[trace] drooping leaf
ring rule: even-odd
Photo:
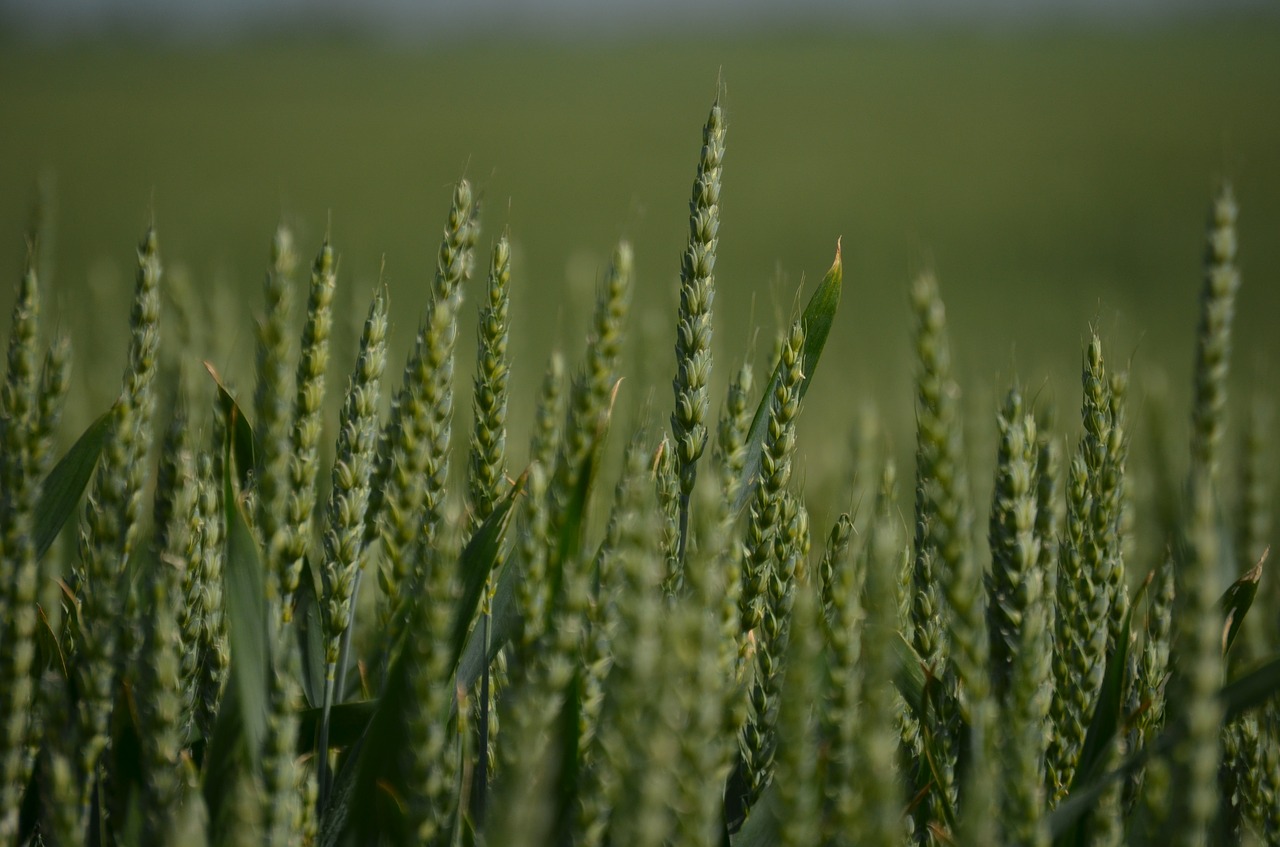
[[[1224,657],[1230,649],[1242,626],[1245,616],[1249,610],[1257,593],[1264,566],[1269,554],[1269,547],[1256,564],[1228,588],[1220,600],[1220,606],[1224,619],[1222,638],[1222,650]]]
[[[556,736],[559,741],[560,755],[556,770],[557,782],[553,831],[559,835],[555,843],[568,844],[572,842],[572,834],[579,805],[579,786],[582,777],[581,727],[583,705],[582,700],[582,669],[577,668],[568,684],[558,722]]]
[[[69,517],[75,510],[94,470],[110,427],[112,412],[109,410],[98,417],[83,433],[47,476],[41,486],[35,519],[36,558],[43,558]]]
[[[40,661],[36,668],[51,668],[56,672],[60,680],[66,681],[69,675],[66,658],[57,634],[53,631],[53,626],[43,606],[37,605],[37,619],[36,642]]]
[[[1148,746],[1132,754],[1118,767],[1074,788],[1049,816],[1049,828],[1055,842],[1073,827],[1080,818],[1087,813],[1113,780],[1124,778],[1135,772],[1153,757],[1167,755],[1179,743],[1186,729],[1178,723],[1170,726]],[[1247,711],[1263,706],[1280,695],[1280,654],[1223,687],[1218,694],[1223,706],[1223,725],[1228,724]]]
[[[455,609],[450,639],[450,666],[456,668],[464,649],[466,641],[493,566],[498,559],[507,524],[516,496],[522,491],[526,477],[522,477],[494,508],[491,514],[479,528],[463,552],[459,564],[463,585],[462,592]]]
[[[924,720],[926,678],[925,665],[912,645],[897,631],[890,636],[898,657],[898,671],[895,677],[895,685],[915,718],[920,721]]]
[[[227,553],[224,564],[225,592],[228,638],[231,657],[230,678],[238,681],[239,707],[244,715],[246,736],[252,752],[259,750],[265,735],[269,699],[267,685],[269,647],[264,572],[257,545],[238,500],[234,497],[228,480],[227,491]]]
[[[331,747],[340,748],[351,747],[362,737],[378,707],[378,700],[363,700],[335,704],[330,711],[330,728],[329,742]],[[299,715],[298,754],[310,754],[315,750],[316,732],[320,722],[323,709],[317,706],[305,709]]]
[[[489,645],[474,631],[466,643],[459,663],[458,680],[460,685],[468,688],[480,678],[483,668],[496,657],[498,651],[515,636],[519,629],[520,617],[516,599],[515,590],[522,568],[522,563],[517,549],[513,549],[500,570],[493,601]]]
[[[843,272],[840,242],[838,240],[834,262],[808,303],[801,318],[806,332],[802,357],[804,378],[800,383],[799,394],[802,399],[811,384],[820,357],[830,332],[841,297]],[[740,512],[752,494],[759,473],[762,450],[768,422],[770,400],[782,378],[782,366],[780,361],[775,367],[753,417],[746,445],[746,460],[735,509]]]
[[[234,459],[238,483],[241,490],[249,490],[259,453],[253,430],[249,421],[211,363],[205,362],[205,366],[217,385],[218,402],[228,424],[230,439],[231,455]]]
[[[493,603],[488,648],[481,633],[473,632],[467,641],[461,657],[458,672],[458,682],[467,689],[479,679],[484,668],[520,630],[520,617],[515,590],[523,571],[524,564],[517,548],[512,551],[500,570]],[[565,508],[564,527],[555,549],[556,560],[548,564],[553,593],[558,590],[558,577],[554,575],[565,556],[579,555],[581,546],[581,534],[588,502],[598,469],[600,453],[608,423],[606,417],[597,433],[595,441],[586,454],[584,465],[577,477],[578,484]]]
[[[1280,655],[1276,655],[1262,665],[1234,680],[1222,689],[1221,696],[1224,707],[1224,723],[1229,723],[1241,714],[1250,710],[1264,705],[1280,695]]]
[[[308,706],[317,708],[322,705],[326,671],[323,623],[316,587],[317,582],[314,567],[309,558],[305,556],[298,588],[294,596],[295,604],[293,618],[295,631],[300,647],[302,687]]]
[[[421,708],[411,688],[411,656],[403,639],[415,637],[420,629],[414,625],[423,607],[416,604],[409,608],[410,624],[404,630],[401,641],[392,652],[393,658],[387,673],[387,684],[367,723],[367,729],[354,746],[359,751],[338,771],[329,805],[321,822],[321,844],[347,843],[353,836],[355,844],[374,843],[384,834],[398,835],[402,820],[394,811],[373,813],[384,808],[384,798],[398,796],[404,781],[400,770],[407,715]],[[482,590],[501,549],[510,512],[518,492],[518,485],[497,504],[492,514],[481,525],[461,553],[458,569],[469,578],[456,604],[450,634],[450,677],[458,672],[469,628],[475,617]]]
[[[734,847],[772,847],[778,843],[779,835],[779,823],[776,808],[777,792],[775,783],[770,783],[737,833],[726,841],[726,847],[730,844]]]
[[[234,471],[228,454],[223,473],[224,507],[227,531],[223,573],[230,661],[228,679],[204,761],[203,793],[210,820],[219,820],[226,803],[232,800],[239,780],[256,770],[266,731],[269,698],[267,676],[269,650],[265,578],[261,557],[237,496]],[[223,449],[231,453],[230,436]]]

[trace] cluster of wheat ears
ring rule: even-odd
[[[583,358],[571,375],[558,355],[548,364],[526,453],[508,451],[510,245],[505,233],[493,244],[479,299],[478,345],[464,491],[450,489],[458,323],[479,240],[478,208],[465,180],[456,186],[416,339],[397,385],[387,375],[388,293],[373,294],[339,416],[330,485],[318,485],[337,262],[327,240],[312,263],[300,344],[292,324],[295,256],[289,231],[276,232],[266,281],[253,396],[238,398],[213,373],[159,354],[161,264],[154,230],[139,245],[128,357],[119,397],[55,463],[52,448],[69,382],[69,341],[42,342],[34,249],[17,288],[0,412],[0,845],[763,845],[1280,843],[1280,636],[1275,605],[1246,617],[1260,584],[1271,510],[1265,417],[1255,414],[1235,473],[1225,470],[1226,389],[1235,294],[1235,203],[1228,187],[1213,200],[1195,363],[1189,473],[1155,492],[1164,553],[1150,570],[1134,562],[1135,495],[1128,479],[1127,372],[1108,364],[1095,334],[1083,350],[1082,431],[1070,444],[1014,384],[997,412],[998,447],[985,546],[970,488],[943,304],[931,274],[914,280],[917,425],[914,516],[896,508],[897,472],[888,460],[857,495],[863,513],[814,529],[792,472],[797,420],[841,299],[841,255],[780,339],[773,368],[762,380],[742,365],[713,420],[711,338],[725,124],[718,102],[705,125],[681,267],[671,419],[624,432],[612,415],[632,278],[632,251],[620,243],[602,280]],[[603,494],[606,438],[629,438],[611,495]]]

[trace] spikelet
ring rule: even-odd
[[[602,845],[608,833],[611,810],[620,800],[621,782],[629,765],[624,729],[616,725],[632,718],[620,709],[637,690],[625,688],[637,684],[628,676],[636,671],[629,653],[621,651],[623,664],[617,675],[613,673],[623,641],[645,625],[644,638],[657,638],[653,585],[637,585],[660,550],[654,542],[662,517],[652,493],[652,475],[644,441],[646,432],[642,429],[633,434],[625,452],[623,470],[616,487],[604,542],[594,564],[595,580],[594,602],[588,607],[583,621],[585,641],[582,659],[582,710],[591,712],[590,725],[591,737],[581,739],[587,745],[582,754],[584,777],[575,825],[584,845]],[[580,720],[582,730],[588,730],[587,721]],[[643,654],[644,662],[653,658]],[[658,449],[665,450],[666,441]]]
[[[506,474],[506,418],[508,405],[510,364],[508,349],[509,319],[510,251],[508,234],[504,232],[493,249],[485,300],[482,304],[477,330],[477,366],[473,386],[473,425],[468,466],[467,495],[470,533],[474,533],[489,515],[508,485]],[[507,667],[506,652],[502,650],[487,670],[476,694],[482,733],[491,742],[498,730],[497,698],[505,680]],[[481,602],[482,627],[489,625],[496,580],[502,561],[501,557],[493,564]],[[477,779],[485,778],[496,762],[489,761],[496,748],[489,745]],[[479,703],[487,687],[489,702]]]
[[[866,570],[865,557],[854,558],[849,550],[854,525],[847,514],[842,514],[833,527],[818,567],[821,630],[826,657],[822,706],[818,715],[818,735],[823,759],[821,781],[824,797],[821,831],[823,840],[838,843],[842,833],[853,832],[856,822],[855,739],[858,731],[861,678],[858,667],[862,645],[864,609],[862,591]]]
[[[274,666],[268,669],[267,685],[268,697],[267,731],[261,755],[262,779],[260,811],[266,843],[272,847],[286,847],[303,843],[302,820],[303,811],[298,783],[306,776],[297,765],[298,714],[303,706],[298,681],[301,671],[297,640],[285,629],[277,634],[271,652]]]
[[[71,342],[67,335],[59,334],[50,345],[42,367],[40,388],[37,400],[37,414],[34,424],[30,446],[33,461],[41,479],[47,476],[52,464],[55,435],[61,418],[68,392],[71,366]]]
[[[1036,517],[1035,464],[1036,437],[1034,420],[1024,414],[1021,395],[1016,385],[1007,395],[997,419],[1000,437],[996,466],[996,478],[988,533],[992,563],[987,582],[992,679],[996,697],[1003,701],[1009,691],[1014,657],[1018,655],[1026,600],[1025,580],[1030,579],[1039,559],[1038,539],[1035,532]],[[1039,597],[1038,586],[1032,594]]]
[[[584,364],[572,381],[566,420],[557,455],[551,489],[552,504],[551,523],[552,536],[558,536],[563,528],[567,503],[579,483],[579,475],[596,440],[602,420],[608,412],[609,400],[618,377],[618,365],[625,321],[629,309],[633,269],[633,253],[629,242],[622,241],[616,248],[598,296]]]
[[[1223,673],[1221,620],[1217,612],[1219,553],[1210,483],[1206,476],[1192,476],[1190,493],[1190,510],[1184,560],[1177,563],[1174,619],[1177,623],[1173,653],[1175,669],[1168,702],[1173,716],[1183,723],[1186,734],[1172,754],[1170,789],[1174,798],[1164,830],[1166,843],[1177,845],[1207,845],[1218,802],[1216,779],[1221,759],[1220,728],[1223,706],[1216,693],[1222,684]],[[1200,473],[1208,475],[1211,465],[1200,465]]]
[[[740,655],[746,658],[751,634],[764,620],[767,584],[771,577],[771,559],[774,549],[774,536],[782,528],[781,515],[783,495],[791,476],[791,460],[796,441],[795,420],[800,405],[799,388],[804,377],[802,355],[804,336],[803,324],[797,320],[792,325],[781,354],[782,377],[769,401],[769,422],[762,451],[760,478],[751,503],[745,542],[740,607]]]
[[[508,351],[509,319],[510,250],[508,236],[505,232],[494,247],[485,301],[481,308],[477,332],[477,364],[473,396],[474,425],[471,442],[468,482],[468,498],[472,532],[487,518],[506,486],[506,422],[510,360]]]
[[[683,560],[689,527],[689,510],[697,472],[697,463],[706,446],[709,385],[712,368],[712,313],[714,298],[714,268],[718,243],[720,182],[724,149],[725,125],[717,97],[703,130],[703,146],[690,200],[689,240],[681,262],[679,306],[675,349],[676,373],[673,383],[674,409],[671,418],[674,457],[679,481],[679,540],[676,559]]]
[[[0,655],[0,748],[0,842],[11,842],[16,835],[20,802],[32,766],[28,750],[34,694],[31,668],[35,653],[37,562],[33,537],[40,468],[34,450],[39,417],[38,324],[39,305],[34,256],[28,256],[28,266],[19,285],[9,339],[6,378],[0,392],[0,496],[0,637],[5,648]]]
[[[384,289],[374,295],[362,332],[356,365],[350,378],[345,402],[341,414],[328,511],[329,523],[324,536],[325,615],[327,682],[331,683],[338,662],[341,639],[352,624],[357,577],[361,562],[361,549],[377,435],[377,407],[381,377],[386,358],[387,302]]]
[[[952,375],[945,312],[935,277],[927,273],[916,278],[910,294],[915,318],[915,346],[918,363],[916,382],[916,417],[917,423],[915,521],[910,627],[916,651],[932,678],[939,680],[946,689],[932,729],[938,759],[934,765],[940,780],[929,802],[917,805],[921,825],[927,815],[940,816],[940,792],[954,802],[956,790],[955,767],[958,741],[954,736],[958,722],[953,669],[967,686],[976,681],[981,689],[980,675],[985,672],[985,662],[977,660],[987,646],[976,583],[969,540],[971,513],[964,470],[958,386]],[[951,609],[953,591],[963,608]],[[963,644],[950,643],[957,633],[963,637]]]
[[[688,597],[676,605],[668,652],[679,657],[676,663],[682,679],[676,683],[673,700],[678,700],[680,712],[686,716],[676,731],[680,744],[679,764],[674,770],[678,786],[676,841],[696,847],[714,847],[722,837],[723,798],[721,789],[730,771],[737,726],[729,727],[734,732],[724,733],[726,715],[730,709],[736,641],[724,628],[726,608],[733,624],[737,624],[736,605],[728,605],[723,598],[727,591],[726,579],[739,580],[736,567],[726,567],[722,559],[736,547],[723,520],[712,524],[698,546],[690,548],[686,562]]]
[[[281,581],[286,565],[284,558],[289,532],[284,526],[289,511],[290,437],[294,411],[290,401],[293,389],[290,370],[290,345],[288,333],[294,296],[292,276],[296,263],[291,232],[281,224],[274,235],[271,251],[271,267],[265,276],[264,293],[266,312],[257,329],[257,379],[254,397],[255,426],[262,453],[256,484],[256,512],[254,518],[261,546],[265,553],[266,587],[269,604],[279,603],[281,595]]]
[[[896,619],[892,600],[897,567],[903,561],[910,562],[893,517],[894,467],[890,464],[885,467],[884,485],[866,546],[865,606],[866,612],[860,659],[862,703],[853,753],[860,774],[876,774],[876,779],[858,779],[855,818],[858,822],[856,843],[868,847],[886,847],[903,843],[905,831],[900,784],[898,780],[900,717],[904,712],[893,684],[897,669],[897,659],[891,643]]]
[[[1113,607],[1127,605],[1119,538],[1125,437],[1116,431],[1112,387],[1103,362],[1100,338],[1093,333],[1085,351],[1082,372],[1083,396],[1081,411],[1084,430],[1068,471],[1066,520],[1056,583],[1056,618],[1054,662],[1054,696],[1051,708],[1054,732],[1048,755],[1049,778],[1053,800],[1060,799],[1071,782],[1101,684],[1113,631]]]
[[[158,346],[159,290],[160,269],[157,238],[153,229],[146,234],[138,250],[138,272],[130,321],[131,338],[121,394],[112,410],[110,428],[86,503],[81,530],[80,570],[74,576],[78,610],[67,615],[74,650],[72,671],[81,694],[76,725],[82,793],[80,806],[82,821],[87,824],[91,809],[91,792],[99,759],[108,744],[108,728],[124,598],[122,579],[136,537],[149,441],[153,381]]]
[[[380,622],[393,637],[404,621],[393,618],[409,591],[433,578],[422,570],[429,558],[444,511],[452,417],[453,362],[462,285],[469,271],[474,240],[473,201],[470,185],[463,179],[455,186],[451,207],[439,247],[431,295],[405,368],[401,385],[392,402],[391,413],[380,440],[377,463],[372,480],[369,514],[376,527],[367,529],[366,541],[375,528],[380,535],[386,557],[378,575],[382,594]]]
[[[819,692],[817,662],[821,640],[819,629],[819,604],[813,584],[803,582],[797,585],[786,674],[786,693],[780,705],[778,723],[779,746],[776,769],[780,823],[779,843],[785,847],[809,847],[818,841],[818,817],[820,795],[814,745],[814,720],[811,707]]]
[[[1001,708],[1001,724],[1012,736],[1000,749],[1000,807],[1004,838],[1013,843],[1047,845],[1049,832],[1044,822],[1043,765],[1045,747],[1050,650],[1044,566],[1039,547],[1037,437],[1034,419],[1024,413],[1020,392],[1010,390],[998,419],[1001,437],[990,527],[992,571],[988,586],[993,678]]]
[[[744,362],[730,383],[718,425],[715,460],[721,471],[721,489],[729,504],[737,501],[746,462],[746,444],[750,427],[752,411],[749,406],[749,397],[752,389],[753,373],[750,364]]]
[[[529,466],[524,494],[520,501],[516,543],[518,554],[514,561],[519,562],[523,570],[516,584],[517,607],[519,611],[520,631],[516,644],[515,666],[519,668],[529,661],[531,648],[545,632],[547,619],[548,593],[545,579],[548,535],[547,473],[541,464],[535,463]]]
[[[761,457],[760,480],[751,504],[745,554],[744,586],[741,603],[743,633],[756,628],[755,679],[749,690],[750,716],[739,738],[742,796],[725,798],[731,818],[748,815],[773,777],[778,703],[781,697],[797,575],[807,544],[807,515],[787,491],[795,442],[795,424],[800,405],[799,388],[804,377],[802,355],[805,333],[801,320],[793,322],[780,357],[782,376],[770,400],[769,421]]]
[[[268,553],[282,568],[279,577],[282,621],[292,620],[292,597],[298,586],[311,535],[318,469],[319,444],[322,433],[321,410],[324,396],[332,318],[332,306],[337,270],[334,251],[326,239],[316,258],[312,268],[307,310],[296,377],[296,397],[293,413],[292,446],[289,468],[287,516],[279,552],[273,549]]]
[[[178,532],[172,543],[152,565],[147,580],[145,599],[147,611],[144,621],[144,636],[141,648],[140,678],[134,693],[145,731],[142,740],[146,779],[142,796],[145,843],[161,843],[173,826],[189,767],[183,760],[185,706],[181,670],[182,650],[176,605],[180,598],[182,574],[188,563],[177,556],[185,541]],[[185,513],[193,506],[195,497],[194,465],[188,456],[183,471],[185,478],[173,524],[185,530]]]
[[[670,772],[678,757],[677,736],[664,725],[664,711],[668,703],[675,703],[677,698],[653,695],[666,688],[661,659],[665,651],[662,595],[660,589],[662,555],[655,545],[657,511],[645,494],[644,475],[636,478],[639,463],[633,458],[628,463],[629,490],[622,495],[626,504],[621,511],[618,548],[621,595],[626,601],[619,604],[614,667],[609,677],[601,744],[608,774],[604,775],[606,810],[611,810],[608,826],[610,844],[663,845],[671,828]]]
[[[179,611],[178,625],[183,637],[182,687],[187,696],[187,739],[210,738],[229,664],[223,604],[223,569],[225,530],[223,506],[223,474],[221,470],[225,421],[215,412],[212,448],[196,456],[197,495],[188,536],[187,559],[189,563],[182,585],[183,603]]]
[[[654,477],[658,505],[662,519],[660,523],[661,549],[666,563],[662,588],[669,596],[676,596],[682,593],[684,588],[684,564],[681,548],[681,521],[683,497],[677,465],[676,448],[664,438],[655,464]]]
[[[1221,461],[1221,443],[1224,437],[1231,344],[1231,332],[1240,277],[1235,265],[1237,245],[1235,226],[1238,210],[1230,184],[1223,184],[1214,200],[1208,228],[1204,277],[1194,373],[1191,458],[1192,474],[1203,474],[1212,484],[1219,478]]]

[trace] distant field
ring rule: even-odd
[[[668,407],[675,283],[702,121],[721,78],[730,126],[723,190],[716,328],[721,380],[750,347],[748,321],[787,313],[799,278],[817,281],[843,235],[847,270],[844,306],[802,423],[811,477],[826,471],[814,450],[845,450],[857,407],[872,401],[894,426],[911,421],[906,285],[917,269],[936,267],[951,312],[956,355],[986,445],[996,397],[1014,371],[1057,404],[1065,430],[1074,428],[1080,348],[1090,320],[1100,328],[1115,359],[1134,358],[1136,403],[1167,372],[1180,422],[1190,370],[1205,212],[1216,180],[1228,176],[1238,188],[1243,273],[1237,373],[1278,393],[1280,281],[1280,29],[1269,27],[1154,33],[793,37],[728,43],[696,37],[663,44],[556,48],[474,43],[428,54],[345,45],[267,44],[221,51],[106,48],[0,52],[0,267],[16,281],[28,208],[40,173],[56,177],[51,276],[60,321],[76,335],[77,363],[98,362],[78,398],[80,416],[106,405],[119,376],[133,245],[154,210],[166,263],[226,315],[210,324],[205,353],[248,388],[249,327],[273,227],[282,216],[296,227],[303,256],[313,255],[328,224],[340,252],[352,325],[339,328],[334,374],[348,369],[351,338],[385,254],[399,360],[414,329],[453,181],[465,173],[485,192],[484,243],[509,224],[515,245],[515,426],[523,427],[543,361],[554,343],[577,357],[594,282],[619,235],[635,241],[639,281],[629,360],[644,363],[626,408],[638,409],[650,384],[663,421]],[[462,335],[462,360],[470,369],[471,335]],[[7,316],[13,288],[3,284],[0,305]],[[761,359],[772,343],[764,336],[753,347]]]

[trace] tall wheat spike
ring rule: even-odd
[[[433,540],[444,505],[443,483],[447,478],[452,405],[452,372],[458,304],[471,261],[470,250],[476,236],[473,231],[474,200],[469,182],[461,180],[456,186],[438,251],[429,301],[404,370],[402,384],[392,400],[390,416],[380,440],[378,462],[372,477],[369,510],[374,525],[366,530],[366,541],[374,532],[380,534],[384,552],[383,563],[378,575],[383,597],[379,611],[383,629],[395,634],[404,620],[394,619],[409,588],[431,577],[422,573],[423,557],[414,554]]]
[[[1231,325],[1234,317],[1236,296],[1240,286],[1240,276],[1235,264],[1237,241],[1235,228],[1238,210],[1230,184],[1223,184],[1214,200],[1209,223],[1194,376],[1191,459],[1192,475],[1204,475],[1212,484],[1219,478],[1221,461],[1221,443],[1224,437],[1231,344]]]
[[[334,250],[326,239],[316,257],[312,269],[306,316],[296,377],[296,398],[293,411],[292,446],[289,467],[289,488],[287,518],[284,526],[288,536],[281,541],[282,552],[271,551],[272,558],[278,557],[282,621],[292,620],[293,609],[292,598],[298,587],[312,531],[318,468],[319,444],[322,432],[321,407],[324,397],[332,322],[333,297],[336,284],[337,266]]]
[[[944,307],[934,275],[927,273],[915,278],[910,294],[915,323],[917,429],[915,515],[910,626],[914,648],[929,670],[929,676],[948,689],[930,731],[936,740],[938,784],[934,786],[929,802],[917,804],[917,825],[924,825],[926,816],[940,817],[942,798],[936,795],[939,790],[954,804],[957,782],[955,770],[957,713],[954,703],[949,656],[961,654],[949,643],[955,628],[946,586],[955,586],[970,567],[969,533],[970,513],[963,467],[958,385],[951,374],[951,358]],[[959,630],[971,639],[978,632],[962,622]],[[975,612],[971,601],[967,613]],[[967,672],[977,674],[971,665]]]
[[[744,789],[742,798],[728,798],[727,802],[740,803],[744,815],[748,814],[772,779],[776,740],[776,714],[782,691],[797,568],[800,564],[801,515],[796,509],[788,516],[786,491],[790,480],[795,441],[795,424],[800,405],[799,386],[804,378],[802,352],[805,336],[802,321],[794,320],[781,354],[782,377],[770,399],[769,422],[761,457],[761,477],[752,501],[744,556],[743,591],[741,601],[742,631],[754,644],[755,679],[748,689],[749,717],[740,737],[740,766]]]
[[[74,652],[70,661],[81,696],[75,727],[79,745],[78,778],[81,784],[80,820],[87,827],[91,815],[93,789],[100,758],[109,745],[109,728],[124,594],[122,580],[138,531],[137,525],[151,428],[152,388],[159,342],[160,266],[156,233],[150,229],[138,249],[138,269],[130,322],[131,336],[121,395],[112,409],[110,429],[85,506],[81,532],[81,569],[74,575],[78,615],[69,616]]]
[[[675,403],[671,419],[673,446],[680,486],[679,531],[676,559],[682,563],[687,542],[691,499],[697,474],[697,464],[706,446],[709,385],[712,367],[712,311],[714,299],[714,268],[718,243],[719,202],[725,133],[723,115],[717,97],[703,130],[703,146],[691,195],[688,245],[682,257],[680,298],[675,349],[676,375],[673,384]]]
[[[39,359],[38,333],[39,295],[33,255],[29,255],[15,302],[8,347],[6,377],[0,392],[0,523],[0,630],[5,648],[0,659],[0,773],[0,842],[10,842],[16,835],[20,800],[32,765],[28,748],[34,692],[31,668],[35,655],[37,564],[33,533],[38,492],[39,465],[33,450],[33,437],[38,425]]]
[[[286,564],[284,557],[289,532],[282,526],[288,513],[291,450],[289,442],[293,416],[289,329],[294,292],[292,282],[296,261],[291,232],[281,225],[274,235],[271,250],[271,267],[265,276],[264,291],[267,312],[258,325],[256,383],[254,398],[255,427],[263,450],[257,481],[255,521],[265,554],[267,595],[271,603],[280,603],[282,578]]]

